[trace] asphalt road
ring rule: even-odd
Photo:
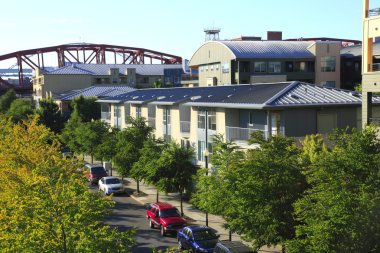
[[[135,238],[138,243],[138,245],[133,248],[133,253],[149,253],[153,252],[153,248],[156,248],[158,250],[164,250],[168,248],[176,247],[177,249],[178,245],[176,238],[176,235],[170,235],[163,237],[160,234],[159,229],[150,229],[149,226],[148,221],[145,216],[145,207],[136,201],[127,194],[124,194],[119,196],[113,196],[113,198],[116,203],[116,205],[113,210],[112,214],[106,221],[109,225],[118,227],[120,231],[124,231],[133,227],[138,229],[138,231]],[[90,187],[96,189],[97,189],[97,185],[96,187]]]

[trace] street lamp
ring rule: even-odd
[[[205,163],[206,173],[206,177],[208,174],[208,160],[209,152],[207,148],[207,146],[205,150],[204,151]],[[207,210],[205,214],[206,216],[206,226],[208,226],[208,214]]]

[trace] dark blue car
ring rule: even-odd
[[[178,231],[177,236],[178,241],[180,249],[188,249],[193,251],[191,252],[206,252],[213,253],[215,246],[218,241],[218,236],[215,234],[214,230],[206,226],[192,225],[194,226],[188,226],[183,228]]]

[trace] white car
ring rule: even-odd
[[[108,176],[106,177],[102,177],[99,181],[98,186],[99,184],[99,190],[104,192],[107,195],[114,193],[124,193],[124,187],[121,181],[118,177]]]

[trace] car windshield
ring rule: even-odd
[[[112,179],[107,179],[105,183],[108,184],[120,184],[120,180],[117,178],[110,178]]]
[[[179,211],[176,209],[168,209],[164,210],[161,210],[160,213],[160,217],[164,218],[167,217],[179,217],[180,215]]]
[[[103,167],[93,167],[90,169],[92,174],[93,172],[94,174],[99,173],[104,173],[104,171],[105,171]]]
[[[193,232],[194,238],[196,241],[211,240],[219,238],[217,236],[212,230],[206,229],[207,230],[203,230],[195,231]]]

